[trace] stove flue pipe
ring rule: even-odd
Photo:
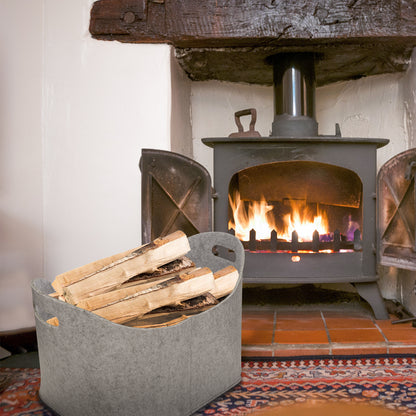
[[[272,136],[297,137],[313,137],[318,135],[318,125],[315,119],[315,58],[313,53],[280,53],[269,58],[269,62],[273,65],[274,85],[274,105],[275,115],[272,127]]]

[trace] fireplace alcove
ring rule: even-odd
[[[415,8],[405,0],[383,1],[376,3],[337,1],[329,7],[319,1],[311,1],[300,8],[296,2],[288,1],[271,2],[267,0],[256,2],[229,2],[185,0],[151,1],[97,0],[91,9],[90,32],[95,39],[137,43],[169,43],[174,47],[177,60],[191,80],[218,80],[269,85],[273,83],[273,71],[266,58],[281,52],[317,53],[317,85],[321,86],[338,81],[356,79],[364,76],[403,71],[407,68],[411,52],[416,43]],[[214,230],[228,231],[228,186],[236,172],[257,165],[272,163],[267,151],[274,155],[274,161],[304,161],[328,164],[354,172],[362,183],[362,194],[360,223],[362,238],[360,251],[349,253],[309,253],[300,263],[305,267],[305,259],[321,257],[330,259],[356,257],[355,266],[347,265],[348,272],[342,275],[339,263],[329,269],[327,278],[357,281],[362,293],[367,284],[375,287],[375,232],[375,149],[383,143],[372,140],[314,137],[313,143],[289,140],[284,134],[280,139],[255,138],[227,142],[223,139],[207,139],[206,143],[214,148],[215,164],[225,163],[220,180],[215,169]],[[202,231],[211,223],[210,180],[202,169],[195,177],[204,188],[201,192],[198,184],[188,180],[186,173],[176,166],[174,170],[179,176],[184,189],[179,191],[168,189],[175,181],[168,172],[162,179],[164,163],[159,158],[162,152],[152,153],[142,149],[142,192],[151,192],[143,197],[142,210],[144,215],[163,211],[168,212],[166,224],[152,224],[152,220],[145,216],[142,226],[143,242],[150,240],[153,227],[164,232],[176,226],[189,230],[190,234]],[[200,209],[195,205],[196,193],[201,197],[204,208]],[[245,272],[245,278],[270,281],[270,276],[251,277]],[[163,197],[163,207],[158,207],[154,199],[157,194]],[[243,151],[251,159],[236,162]],[[255,148],[260,144],[266,155],[260,156]],[[345,158],[344,151],[347,146],[354,153]],[[371,176],[363,175],[363,170],[371,172]],[[222,154],[222,150],[228,146],[229,150]]]

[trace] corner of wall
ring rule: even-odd
[[[404,123],[405,131],[407,138],[407,147],[411,148],[416,146],[416,128],[415,124],[416,118],[416,47],[412,54],[409,67],[403,79],[402,84],[403,91],[404,113]]]
[[[184,71],[179,65],[176,59],[173,46],[171,52],[171,120],[170,124],[171,144],[171,150],[189,157],[192,157],[193,152],[192,143],[191,112],[191,105],[190,101],[191,89],[191,82]]]

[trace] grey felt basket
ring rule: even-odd
[[[244,261],[244,251],[239,239],[225,233],[209,232],[190,237],[191,252],[187,255],[199,266],[207,266],[214,272],[230,264],[234,265],[240,273],[238,284],[232,293],[216,306],[170,327],[160,328],[132,328],[110,322],[94,314],[48,296],[53,290],[49,282],[43,279],[33,280],[32,287],[41,374],[40,398],[61,416],[72,415],[101,415],[185,416],[193,413],[238,383],[241,377],[241,316],[242,272]],[[234,251],[235,259],[231,261],[213,254],[213,246],[222,246]],[[53,316],[59,317],[59,327],[49,325],[46,320]]]

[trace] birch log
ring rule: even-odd
[[[61,285],[67,303],[78,304],[81,300],[107,292],[117,287],[131,278],[141,273],[152,272],[159,267],[185,255],[190,249],[189,243],[185,233],[178,231],[165,237],[157,239],[150,243],[135,250],[111,263],[106,265],[95,271],[80,278],[76,281],[66,286]],[[79,278],[80,271],[76,268],[76,273]],[[70,280],[70,276],[66,275],[66,281]],[[86,267],[89,273],[92,267]],[[55,290],[59,293],[58,287],[54,286]]]

